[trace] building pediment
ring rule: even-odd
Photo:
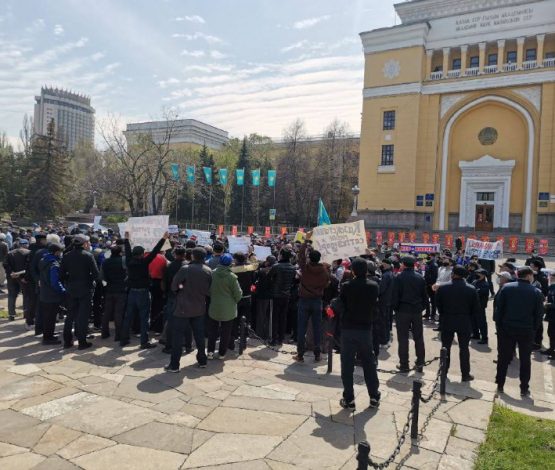
[[[516,160],[501,160],[487,154],[473,161],[459,161],[459,167],[462,172],[462,176],[510,176],[516,163]]]

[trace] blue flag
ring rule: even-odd
[[[203,167],[203,171],[205,176],[206,182],[208,184],[212,184],[212,168],[210,167]]]
[[[195,179],[195,166],[191,165],[190,165],[186,167],[186,176],[187,182],[192,183],[194,183]]]
[[[268,181],[268,186],[271,187],[275,187],[276,181],[276,170],[268,170],[268,175],[267,173]]]
[[[227,185],[228,179],[228,169],[226,168],[221,168],[223,169],[219,169],[219,180],[220,184],[224,186]]]
[[[251,171],[252,179],[252,185],[255,186],[259,186],[260,184],[260,169],[256,169],[258,170],[253,170]]]
[[[179,168],[179,164],[177,163],[173,163],[171,164],[172,178],[175,180],[173,181],[179,182],[180,180]]]
[[[325,225],[330,225],[331,221],[325,207],[323,202],[322,199],[319,199],[318,218],[318,226]]]
[[[237,185],[239,186],[243,186],[244,184],[244,176],[245,170],[243,169],[236,169],[236,177]]]

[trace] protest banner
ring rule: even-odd
[[[509,249],[511,253],[516,253],[518,249],[519,240],[518,237],[517,237],[514,236],[509,238]]]
[[[403,243],[405,240],[405,235],[406,235],[404,231],[402,231],[398,233],[398,239],[400,243]]]
[[[387,233],[387,237],[388,243],[391,247],[395,242],[395,232],[391,231]]]
[[[126,230],[130,235],[130,242],[132,246],[141,246],[147,251],[152,250],[168,229],[169,215],[159,215],[157,216],[133,217],[128,220],[126,224]]]
[[[453,247],[453,235],[451,234],[446,234],[445,237],[445,244],[446,248],[452,249]]]
[[[187,235],[190,239],[194,238],[198,246],[211,246],[213,242],[211,238],[211,232],[207,231],[193,230],[186,230]]]
[[[168,233],[172,234],[176,234],[179,233],[179,229],[177,225],[169,225],[168,228]]]
[[[440,235],[436,233],[433,233],[431,239],[433,244],[439,244],[440,242]]]
[[[399,246],[399,252],[404,253],[427,254],[438,252],[440,248],[440,244],[420,243],[401,243]]]
[[[93,230],[96,231],[100,229],[100,222],[102,218],[102,216],[95,216],[93,222]]]
[[[430,236],[429,233],[425,232],[422,235],[422,240],[424,244],[428,244],[430,240]]]
[[[237,236],[238,229],[236,225],[232,226],[231,231],[232,236]]]
[[[412,231],[410,232],[409,233],[409,240],[412,244],[413,243],[416,241],[416,232]]]
[[[271,249],[270,247],[253,245],[255,246],[253,246],[255,257],[260,261],[265,261],[267,257],[272,255]]]
[[[254,232],[254,227],[252,226],[248,226],[247,229],[247,233],[248,235],[252,235]]]
[[[246,254],[249,252],[249,248],[251,244],[250,237],[232,236],[228,237],[229,248],[229,252],[232,254],[239,252]]]
[[[265,227],[264,236],[266,238],[271,238],[271,227]]]
[[[535,242],[534,238],[526,238],[525,241],[525,252],[529,254],[534,250],[535,246]]]
[[[480,238],[481,241],[488,242],[490,241],[490,239],[488,235],[482,235]]]
[[[122,238],[127,230],[126,226],[128,225],[125,223],[117,223],[119,232]]]
[[[364,254],[367,247],[365,238],[364,221],[361,220],[356,222],[340,224],[335,224],[320,226],[314,228],[312,238],[314,248],[322,253],[322,261],[330,264],[335,260],[342,259]]]
[[[465,252],[465,256],[471,257],[476,255],[480,259],[493,260],[497,260],[503,258],[503,246],[502,242],[498,241],[493,242],[489,242],[468,238],[466,241]]]
[[[381,231],[377,231],[379,232],[376,232],[376,243],[378,246],[382,244],[383,240],[383,235]]]
[[[540,255],[547,255],[548,253],[548,240],[546,239],[540,239],[539,242],[539,249],[538,251]]]

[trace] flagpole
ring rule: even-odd
[[[192,207],[191,228],[194,228],[194,218],[195,198],[195,190],[196,170],[196,165],[193,165],[193,177],[192,196]]]
[[[241,232],[243,232],[244,216],[244,207],[245,187],[245,183],[244,167],[243,170],[243,180],[242,197],[241,216]]]

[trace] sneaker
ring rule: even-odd
[[[147,349],[151,349],[156,348],[156,345],[152,343],[145,343],[147,344],[142,344],[140,347],[140,349],[144,350]]]
[[[474,376],[470,375],[470,374],[467,375],[462,377],[462,382],[469,382],[473,380],[474,380]]]
[[[213,356],[215,356],[214,352],[208,352],[207,354],[207,358],[208,360],[212,360],[216,357]]]
[[[347,409],[353,411],[356,409],[355,401],[353,400],[349,402],[347,402],[345,398],[341,398],[339,403],[340,405],[343,409]]]
[[[408,365],[403,365],[399,364],[395,366],[399,371],[403,373],[407,373],[410,372],[410,367],[409,369]]]
[[[214,355],[214,359],[225,360],[226,355],[224,353],[223,355],[218,352],[217,351]]]
[[[89,348],[93,346],[93,344],[89,342],[84,342],[86,343],[79,344],[78,349],[79,350],[84,350]]]
[[[169,365],[164,366],[164,368],[165,372],[173,373],[177,373],[179,372],[179,368],[174,368]]]
[[[298,362],[303,363],[304,361],[304,357],[302,355],[296,354],[298,355],[293,356],[293,360],[296,362]]]
[[[369,408],[375,408],[379,407],[381,395],[377,397],[371,397],[370,399]]]

